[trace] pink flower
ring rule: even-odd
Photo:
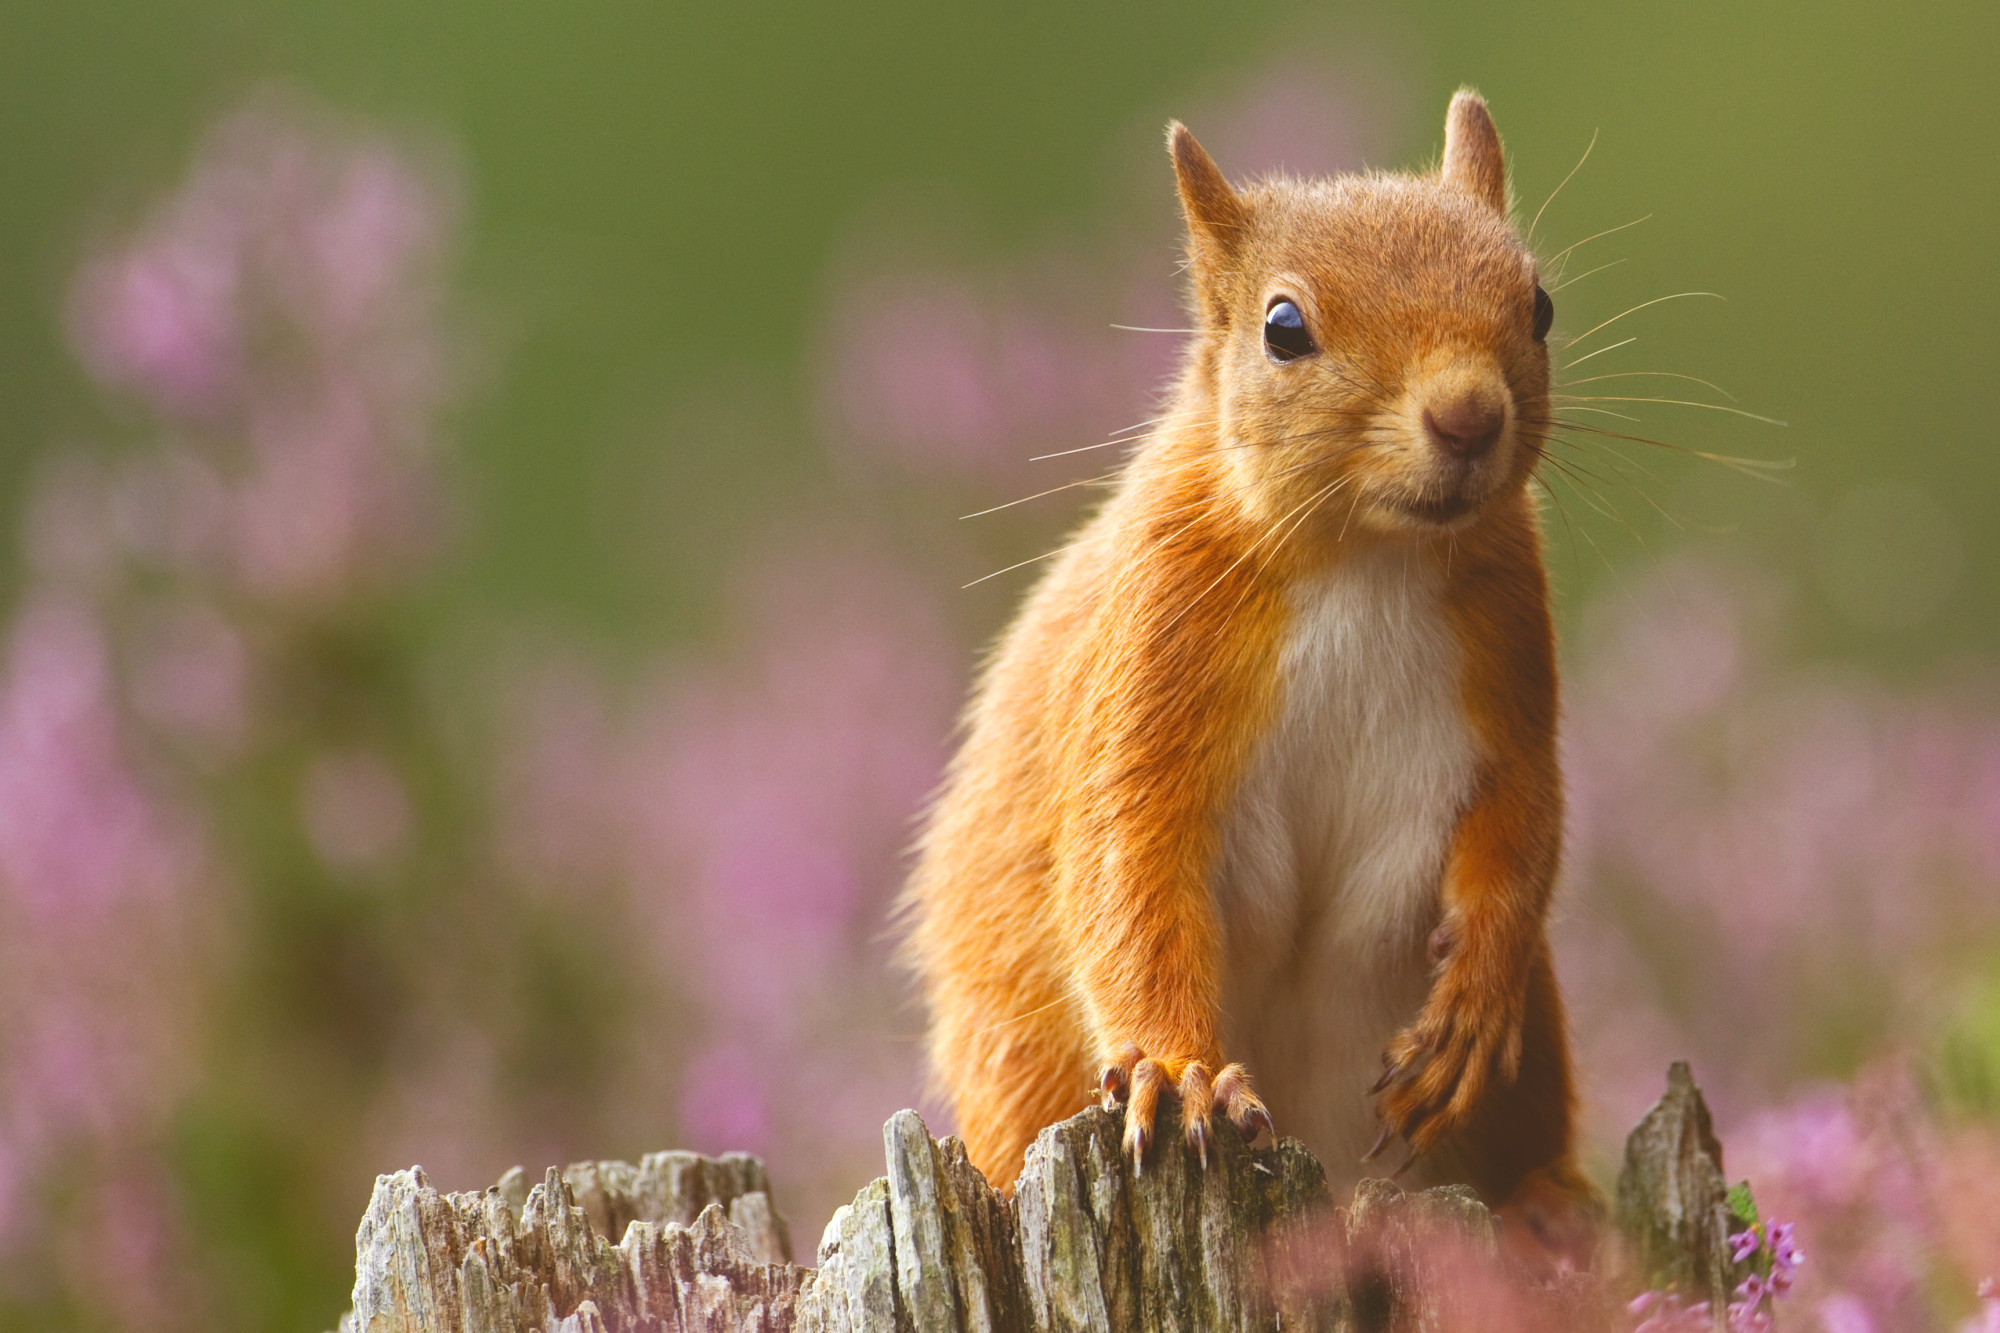
[[[170,415],[207,416],[220,408],[237,375],[239,350],[235,304],[239,275],[234,256],[220,238],[167,236],[152,238],[131,249],[95,260],[85,271],[72,303],[71,323],[79,355],[89,369],[108,386],[137,391]]]
[[[1831,1296],[1819,1302],[1816,1312],[1826,1333],[1876,1333],[1878,1326],[1864,1303],[1854,1296],[1842,1293]]]
[[[435,319],[445,194],[384,142],[341,137],[304,115],[267,101],[224,122],[181,191],[166,201],[123,244],[108,247],[89,262],[72,298],[72,330],[80,358],[107,387],[137,390],[166,419],[198,418],[202,429],[163,451],[152,480],[153,502],[128,508],[149,530],[140,542],[149,555],[183,565],[198,556],[202,574],[228,573],[259,598],[329,602],[407,572],[435,546],[443,514],[428,474],[431,421],[446,388]],[[195,476],[174,455],[199,444],[214,482],[199,498],[185,486]],[[176,502],[202,499],[199,515]]]
[[[181,884],[190,864],[186,838],[172,829],[167,815],[129,767],[120,733],[105,628],[87,608],[66,600],[51,599],[25,607],[8,636],[5,675],[0,677],[0,891],[43,913],[98,913],[125,899],[170,894]]]
[[[683,1070],[679,1120],[690,1146],[709,1153],[737,1151],[768,1152],[774,1127],[765,1089],[774,1070],[760,1071],[756,1059],[740,1046],[718,1045],[695,1057]]]

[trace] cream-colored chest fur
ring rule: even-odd
[[[1440,597],[1439,573],[1416,552],[1390,547],[1351,558],[1297,593],[1281,658],[1281,703],[1224,818],[1222,848],[1211,886],[1225,939],[1224,1050],[1247,1064],[1282,1133],[1296,1135],[1318,1154],[1332,1177],[1356,1169],[1377,1128],[1367,1090],[1377,1076],[1385,1042],[1414,1016],[1429,986],[1427,940],[1438,919],[1440,882],[1449,838],[1474,780],[1475,750],[1461,700],[1461,652]]]

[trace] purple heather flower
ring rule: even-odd
[[[1797,1269],[1805,1262],[1805,1255],[1796,1243],[1794,1223],[1772,1223],[1769,1228],[1769,1240],[1772,1259],[1772,1270],[1769,1282],[1771,1290],[1778,1294],[1784,1294],[1794,1282]]]
[[[1740,1264],[1759,1249],[1763,1241],[1755,1227],[1729,1236],[1732,1264]]]
[[[240,273],[227,244],[205,244],[203,237],[162,236],[96,261],[86,269],[72,305],[72,323],[81,356],[88,368],[106,385],[136,391],[175,415],[206,415],[216,409],[237,375],[237,322],[234,307]]]
[[[1978,1313],[1966,1319],[1959,1325],[1958,1333],[2000,1333],[2000,1291],[1991,1277],[1980,1280],[1976,1295],[1981,1305]]]
[[[1767,627],[1782,622],[1783,596],[1769,581],[1672,561],[1587,614],[1568,682],[1570,705],[1564,740],[1572,799],[1567,871],[1584,908],[1558,927],[1565,984],[1581,998],[1577,1032],[1602,1134],[1620,1133],[1657,1093],[1657,1066],[1674,1050],[1693,1050],[1719,1106],[1768,1106],[1815,1072],[1800,1053],[1821,1048],[1812,1008],[1795,1002],[1795,994],[1866,991],[1883,999],[1861,1041],[1878,1048],[1933,1020],[1901,979],[1910,967],[1954,966],[1968,939],[2000,928],[2000,864],[1994,835],[2000,720],[1969,696],[1922,698],[1782,666]],[[1846,1159],[1838,1152],[1801,1152],[1824,1178]],[[1676,961],[1663,972],[1663,940]]]
[[[1848,1293],[1837,1293],[1819,1302],[1815,1311],[1826,1333],[1877,1333],[1878,1326],[1867,1306],[1860,1298]]]
[[[1394,98],[1356,98],[1354,78],[1321,62],[1293,55],[1274,63],[1251,80],[1247,90],[1225,106],[1191,114],[1188,123],[1199,130],[1203,143],[1234,178],[1278,172],[1294,175],[1331,175],[1355,170],[1385,147],[1394,127],[1384,123],[1382,108],[1396,104]]]
[[[1172,365],[1173,340],[1109,328],[1123,314],[1112,291],[1101,283],[1085,285],[1096,299],[1024,303],[1015,289],[1002,297],[988,285],[959,275],[901,273],[856,280],[843,289],[834,303],[823,384],[837,454],[870,468],[923,478],[964,476],[1013,484],[1073,465],[1103,471],[1096,454],[1030,467],[1031,458],[1101,444],[1134,418],[1133,404],[1145,402]]]
[[[1680,1331],[1706,1329],[1709,1325],[1710,1304],[1706,1302],[1685,1306],[1677,1293],[1648,1292],[1627,1307],[1632,1313],[1645,1313],[1650,1310],[1651,1314],[1634,1328],[1633,1333],[1676,1333]]]
[[[394,149],[261,104],[222,123],[175,192],[83,263],[67,302],[68,328],[79,360],[103,388],[132,396],[155,419],[154,435],[116,453],[62,452],[39,469],[20,525],[25,586],[0,634],[0,1026],[0,1245],[38,1245],[100,1323],[145,1327],[176,1301],[164,1274],[189,1268],[173,1250],[177,1201],[144,1155],[164,1136],[200,1065],[204,986],[239,944],[225,910],[244,870],[214,832],[218,774],[274,729],[263,676],[291,660],[330,605],[407,576],[434,541],[441,506],[429,470],[432,419],[445,389],[435,276],[447,213],[435,188]],[[394,773],[373,753],[340,751],[310,764],[301,797],[307,837],[330,863],[371,866],[413,836],[412,813]],[[56,1161],[81,1219],[71,1233],[31,1237],[22,1225]],[[128,1281],[97,1293],[105,1253]]]
[[[1728,1326],[1731,1333],[1766,1333],[1774,1326],[1770,1313],[1756,1306],[1733,1303],[1728,1308]]]
[[[769,1097],[769,1065],[738,1045],[724,1043],[700,1053],[683,1068],[679,1112],[680,1124],[691,1148],[712,1153],[731,1151],[769,1152],[773,1137],[773,1120]]]
[[[0,891],[38,912],[87,914],[112,910],[121,900],[168,895],[181,885],[189,868],[186,843],[159,802],[130,768],[121,731],[106,627],[88,607],[55,596],[32,602],[20,612],[8,636],[4,676],[0,676]]]
[[[429,478],[430,424],[447,386],[436,318],[438,260],[447,212],[441,192],[384,143],[344,138],[265,105],[224,121],[184,186],[123,242],[89,261],[71,301],[71,328],[80,358],[106,387],[137,391],[167,422],[196,421],[200,431],[179,432],[139,463],[118,507],[122,534],[135,554],[209,578],[223,577],[260,599],[327,602],[362,584],[406,577],[411,561],[432,549],[443,514]]]

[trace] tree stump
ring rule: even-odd
[[[1294,1139],[1256,1150],[1220,1123],[1207,1168],[1165,1143],[1137,1177],[1119,1155],[1122,1113],[1091,1109],[1040,1134],[1010,1201],[973,1169],[957,1139],[934,1140],[915,1111],[899,1112],[883,1130],[888,1170],[828,1222],[812,1270],[795,1263],[761,1163],[743,1155],[652,1154],[637,1165],[604,1161],[551,1170],[530,1190],[519,1168],[484,1193],[439,1194],[417,1168],[380,1176],[358,1234],[354,1308],[340,1320],[340,1333],[597,1333],[724,1333],[1038,1333],[1042,1330],[1161,1330],[1165,1333],[1610,1327],[1634,1274],[1702,1296],[1729,1290],[1726,1189],[1708,1113],[1683,1064],[1673,1067],[1666,1096],[1632,1135],[1616,1197],[1636,1259],[1599,1265],[1610,1277],[1524,1278],[1507,1260],[1496,1218],[1463,1187],[1406,1193],[1389,1181],[1364,1180],[1347,1206],[1334,1208],[1320,1164]]]

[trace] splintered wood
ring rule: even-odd
[[[915,1112],[901,1112],[884,1127],[888,1172],[833,1215],[811,1268],[795,1264],[760,1161],[660,1152],[634,1165],[606,1161],[550,1170],[531,1190],[519,1169],[482,1194],[439,1194],[416,1168],[379,1177],[358,1234],[354,1308],[340,1320],[340,1333],[594,1333],[776,1333],[1170,1331],[1599,1329],[1619,1326],[1625,1300],[1641,1289],[1672,1287],[1697,1302],[1730,1290],[1729,1206],[1709,1114],[1684,1065],[1673,1068],[1667,1095],[1632,1135],[1617,1192],[1619,1228],[1591,1274],[1537,1272],[1510,1253],[1499,1221],[1463,1187],[1406,1193],[1389,1181],[1368,1180],[1336,1207],[1319,1164],[1294,1140],[1255,1150],[1221,1125],[1206,1170],[1189,1154],[1161,1150],[1137,1177],[1119,1153],[1120,1113],[1090,1110],[1041,1133],[1010,1202],[972,1168],[956,1139],[933,1140]]]

